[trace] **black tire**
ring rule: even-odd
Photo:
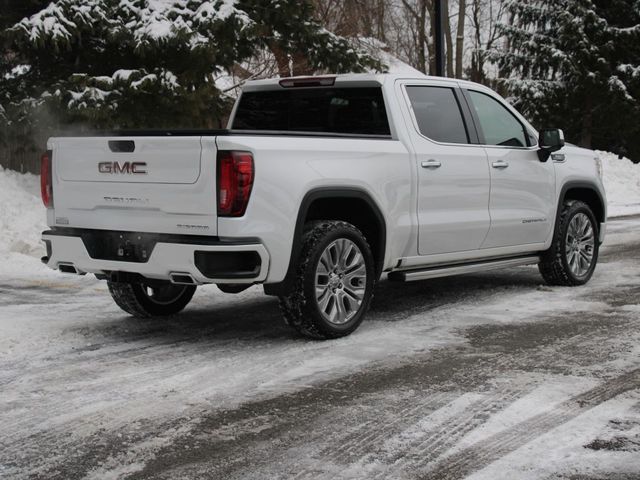
[[[544,252],[538,265],[541,274],[547,284],[561,286],[576,286],[585,284],[590,280],[596,267],[599,251],[599,225],[589,206],[583,202],[575,200],[568,200],[563,206],[555,231],[551,247]],[[569,226],[574,218],[581,214],[586,215],[593,231],[594,238],[591,263],[584,274],[578,275],[570,268],[567,250],[567,237]]]
[[[280,307],[287,324],[304,336],[316,339],[331,339],[349,335],[359,327],[370,305],[376,280],[374,260],[369,243],[357,228],[347,222],[326,220],[306,224],[302,240],[302,249],[296,265],[296,275],[294,287],[288,295],[280,297]],[[358,281],[356,288],[364,286],[364,293],[357,309],[353,309],[345,323],[337,324],[328,320],[321,311],[316,295],[316,270],[326,249],[337,241],[347,239],[357,246],[362,257],[366,274],[365,282]],[[344,292],[350,289],[345,286],[341,282],[338,288]],[[352,300],[342,300],[344,309],[346,304],[350,304]],[[347,296],[343,293],[343,298]]]
[[[188,285],[177,285],[169,283],[154,284],[153,287],[140,283],[108,282],[108,289],[115,303],[124,311],[138,318],[144,318],[173,315],[183,310],[193,297],[196,287]],[[153,293],[148,292],[151,287]]]

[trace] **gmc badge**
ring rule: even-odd
[[[147,174],[146,167],[147,166],[146,162],[120,162],[114,161],[112,162],[102,162],[98,163],[98,169],[100,173],[115,174]]]

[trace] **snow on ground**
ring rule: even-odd
[[[186,313],[161,325],[131,321],[111,301],[103,284],[92,279],[66,276],[43,286],[39,280],[16,282],[2,271],[0,277],[0,361],[4,366],[0,375],[0,384],[8,385],[0,400],[0,423],[6,443],[0,441],[6,461],[5,472],[10,477],[23,478],[25,472],[40,472],[75,455],[88,440],[116,434],[129,438],[143,428],[180,422],[158,435],[133,444],[123,453],[104,460],[86,478],[104,478],[109,472],[114,479],[143,468],[161,449],[192,430],[197,430],[201,415],[214,409],[236,408],[243,403],[313,388],[318,383],[383,364],[389,365],[415,355],[464,344],[465,338],[459,333],[476,325],[523,325],[560,312],[606,315],[610,306],[596,296],[600,291],[637,285],[638,263],[613,259],[600,265],[596,277],[585,287],[575,289],[540,287],[536,270],[529,267],[482,276],[447,280],[400,288],[386,285],[378,295],[378,305],[356,335],[332,342],[312,342],[297,340],[281,327],[274,299],[263,298],[257,287],[237,296],[223,295],[213,287],[201,288]],[[513,406],[503,415],[466,440],[471,445],[513,424],[519,415],[525,417],[555,404],[590,387],[597,377],[630,368],[629,359],[637,358],[637,354],[584,370],[579,368],[558,380],[541,377],[548,384]],[[457,412],[483,401],[475,392],[464,394],[449,407],[389,441],[388,447],[396,452],[429,424],[454,420]],[[578,421],[582,433],[562,437],[576,453],[593,432],[586,427],[594,417],[600,429],[605,415],[585,411],[586,426]],[[629,234],[638,242],[638,220],[613,225],[611,243],[623,247]],[[613,399],[605,413],[624,413],[634,397]],[[527,467],[528,456],[519,451],[509,465]],[[562,460],[574,466],[582,457],[556,460],[548,469],[563,468]],[[30,467],[10,467],[18,454],[30,461]],[[521,378],[508,381],[511,386],[527,384]],[[43,437],[50,446],[31,442]],[[545,442],[524,448],[544,448]],[[630,454],[620,454],[628,464]],[[582,374],[582,383],[571,377]]]
[[[136,436],[137,430],[179,422],[163,429],[161,434],[134,443],[125,453],[115,453],[87,473],[87,478],[118,478],[143,468],[163,448],[199,426],[202,413],[311,388],[321,382],[357,373],[373,366],[392,364],[445,347],[454,348],[467,342],[461,332],[479,325],[509,326],[526,324],[552,315],[611,315],[611,306],[598,293],[637,286],[638,264],[616,257],[600,265],[594,279],[585,287],[574,289],[544,287],[533,267],[403,287],[383,286],[368,321],[351,337],[331,342],[309,342],[296,339],[281,325],[275,302],[255,287],[237,296],[221,294],[214,286],[200,288],[184,314],[161,325],[131,321],[112,303],[104,284],[91,277],[63,275],[45,268],[38,259],[44,253],[38,236],[46,227],[37,177],[0,169],[0,385],[6,386],[0,398],[0,476],[23,478],[61,463],[102,435]],[[474,479],[505,478],[540,478],[544,474],[575,469],[577,464],[595,472],[597,462],[622,465],[625,471],[639,466],[627,452],[600,453],[582,448],[597,436],[604,442],[616,439],[616,418],[624,422],[638,404],[637,392],[629,392],[584,413],[476,473]],[[558,377],[522,375],[509,381],[512,386],[539,382],[539,387],[505,407],[502,412],[460,439],[450,455],[518,425],[522,421],[551,409],[598,383],[602,376],[630,369],[630,361],[640,353],[637,347],[635,354],[609,359],[600,366],[573,369]],[[471,391],[460,395],[431,416],[426,416],[388,439],[385,448],[397,453],[434,425],[449,425],[457,414],[483,402],[483,392]],[[640,207],[630,200],[637,191],[640,167],[612,157],[602,160],[612,208],[624,207],[622,213],[639,212]],[[611,221],[607,243],[619,250],[638,242],[639,220]],[[547,456],[548,444],[558,444],[546,467],[535,464],[537,458]],[[618,315],[633,316],[638,309],[637,302],[619,307]],[[637,437],[637,423],[631,422],[627,436]]]
[[[19,302],[20,289],[0,295],[6,304],[0,307],[0,361],[3,365],[0,384],[10,384],[0,399],[0,422],[6,441],[3,455],[14,455],[16,447],[32,462],[31,473],[64,460],[65,456],[53,456],[42,444],[32,445],[29,439],[42,437],[72,454],[85,439],[121,432],[127,438],[143,426],[167,423],[181,418],[179,425],[152,439],[132,445],[125,453],[108,459],[88,477],[99,478],[138,471],[164,446],[198,426],[200,415],[213,409],[236,408],[242,403],[312,388],[317,383],[374,367],[382,362],[387,364],[466,341],[460,332],[475,325],[523,325],[556,312],[606,313],[609,306],[595,295],[603,290],[637,284],[640,269],[636,262],[613,261],[600,265],[596,277],[586,286],[579,289],[536,287],[539,278],[532,267],[471,279],[471,285],[502,278],[498,285],[466,293],[463,279],[450,280],[448,289],[438,289],[436,282],[428,284],[435,294],[408,286],[400,299],[403,305],[394,305],[393,293],[382,291],[382,305],[371,312],[370,319],[352,337],[330,342],[307,342],[282,333],[273,299],[260,298],[261,292],[255,288],[237,296],[222,295],[212,287],[200,289],[192,305],[180,317],[153,328],[146,322],[136,325],[113,305],[104,286],[88,278],[64,277],[52,283],[53,293],[32,284],[32,295]],[[569,375],[559,382],[545,378],[549,384],[511,406],[505,415],[466,439],[470,445],[533,414],[589,388],[599,375],[629,368],[629,358],[620,364],[605,363],[584,373],[581,383]],[[556,458],[549,470],[582,461],[580,446],[613,415],[626,412],[633,396],[612,400],[603,412],[585,412],[584,422],[565,427],[564,447],[569,458]],[[480,399],[476,393],[467,393],[440,412],[389,441],[388,447],[397,451],[429,425],[444,423]],[[529,449],[544,449],[548,441],[525,446],[506,465],[525,469]],[[13,280],[0,273],[0,291]],[[20,471],[5,467],[8,477],[22,478]],[[520,478],[519,472],[511,477],[486,475],[478,478]],[[632,465],[628,452],[617,455]],[[515,378],[511,386],[527,383]],[[617,244],[617,232],[611,238]],[[445,305],[437,304],[445,296]]]
[[[602,162],[603,170],[603,179],[608,199],[608,213],[610,217],[624,215],[640,213],[640,164],[635,164],[627,158],[619,159],[617,155],[613,153],[598,151],[598,154]]]

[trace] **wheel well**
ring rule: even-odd
[[[606,221],[604,206],[602,200],[597,192],[591,188],[578,187],[574,188],[571,188],[567,190],[564,196],[564,201],[571,200],[578,200],[584,202],[590,207],[598,221],[602,223]]]
[[[365,199],[357,197],[332,197],[316,199],[310,204],[304,222],[315,220],[339,220],[347,222],[353,225],[361,231],[367,240],[371,248],[378,271],[380,274],[384,262],[386,235],[386,231],[381,214]]]

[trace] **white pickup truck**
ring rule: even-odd
[[[231,115],[227,131],[118,132],[85,138],[51,138],[42,161],[42,193],[50,228],[42,237],[48,252],[42,261],[52,268],[75,274],[91,273],[106,281],[117,305],[134,316],[175,315],[187,305],[198,285],[214,283],[224,292],[236,293],[254,284],[263,284],[265,293],[278,296],[286,322],[303,334],[316,338],[336,338],[353,332],[365,317],[376,283],[384,272],[390,281],[411,281],[536,263],[546,282],[557,285],[582,285],[592,277],[605,233],[606,205],[599,160],[592,151],[565,144],[561,129],[537,131],[494,91],[474,83],[444,78],[365,74],[263,80],[246,83]]]

